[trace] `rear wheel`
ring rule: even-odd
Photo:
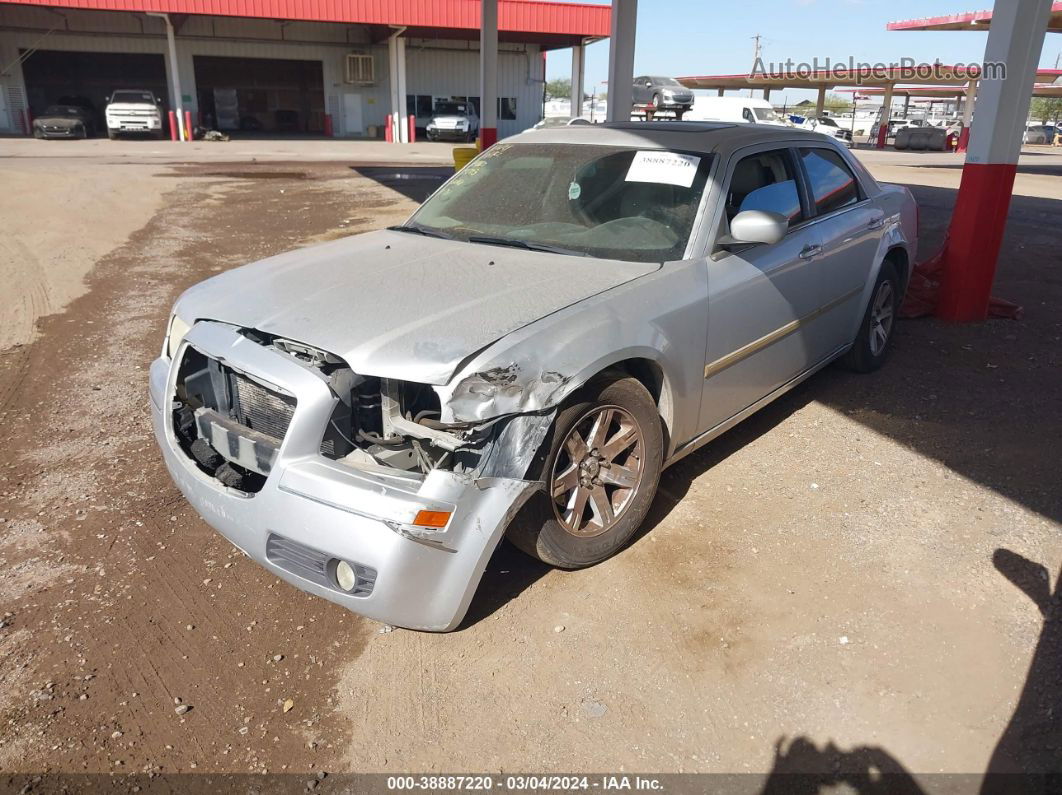
[[[888,259],[883,262],[869,303],[854,344],[841,360],[842,365],[858,372],[869,373],[881,367],[888,355],[899,305],[900,293],[900,283],[895,264]]]
[[[638,380],[617,373],[589,384],[558,414],[553,427],[548,452],[541,464],[541,475],[547,490],[534,495],[506,531],[511,541],[524,552],[554,566],[571,569],[589,566],[604,560],[621,549],[642,524],[655,494],[662,464],[662,437],[657,407],[651,395]]]

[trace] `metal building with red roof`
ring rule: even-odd
[[[96,0],[0,0],[0,133],[29,133],[28,119],[48,105],[75,98],[101,110],[112,90],[123,88],[151,89],[171,108],[187,109],[198,122],[229,129],[360,137],[380,134],[390,117],[396,136],[403,136],[410,125],[424,126],[436,101],[458,99],[479,105],[479,0]],[[503,137],[527,128],[540,119],[544,79],[543,52],[576,46],[610,35],[609,6],[537,0],[498,0],[498,129]],[[172,30],[172,58],[167,37]]]

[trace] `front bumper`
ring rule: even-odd
[[[429,136],[441,140],[447,140],[464,141],[469,137],[470,131],[467,129],[447,129],[431,128],[426,131]]]
[[[161,122],[159,118],[145,117],[119,118],[111,117],[107,119],[108,128],[117,132],[151,132],[158,131],[161,127]]]
[[[40,128],[42,137],[47,138],[74,138],[81,137],[85,132],[83,128],[78,128],[68,127],[62,128],[43,126]]]
[[[475,479],[439,470],[424,476],[383,468],[354,468],[319,455],[320,438],[336,401],[322,379],[287,356],[242,337],[232,326],[200,321],[189,331],[174,360],[179,362],[187,344],[237,370],[265,380],[296,396],[297,403],[288,431],[262,489],[251,496],[229,488],[199,469],[178,445],[174,432],[172,407],[177,368],[162,356],[150,368],[151,410],[156,437],[173,481],[204,520],[257,562],[288,583],[378,621],[415,629],[443,631],[455,628],[463,618],[486,564],[510,519],[534,488],[535,483],[507,478]],[[312,564],[337,559],[374,572],[374,582],[365,596],[343,592]],[[410,523],[420,509],[453,511],[448,526],[428,539],[410,537]],[[299,566],[278,551],[292,545],[298,545]]]

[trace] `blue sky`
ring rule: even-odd
[[[640,0],[637,27],[635,74],[695,75],[745,73],[752,67],[755,34],[761,34],[764,62],[809,61],[816,56],[821,58],[893,63],[906,56],[921,62],[965,63],[982,61],[987,33],[966,32],[891,32],[884,30],[888,21],[940,15],[992,7],[992,0],[889,0],[754,0],[741,4],[684,0]],[[586,92],[607,79],[608,43],[603,41],[587,47]],[[571,50],[556,50],[547,55],[547,78],[570,77]],[[1040,64],[1052,68],[1062,47],[1062,35],[1048,34]],[[772,102],[799,101],[812,96],[812,92],[789,90],[772,93]],[[736,13],[733,8],[746,8],[746,13]]]

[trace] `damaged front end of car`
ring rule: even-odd
[[[539,484],[531,466],[549,431],[560,399],[572,387],[559,372],[524,378],[517,365],[471,374],[443,387],[357,373],[340,357],[305,343],[223,323],[195,322],[152,366],[151,389],[156,433],[175,483],[206,520],[251,557],[287,581],[380,621],[417,629],[450,630],[462,620],[488,560],[508,523]]]

